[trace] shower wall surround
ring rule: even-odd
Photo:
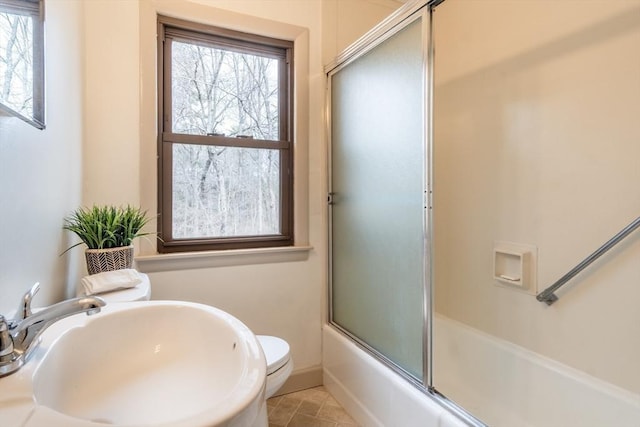
[[[534,289],[520,289],[496,278],[494,247],[502,245],[531,248],[522,260],[527,276],[539,291],[558,279],[640,214],[640,144],[640,55],[640,3],[635,1],[447,0],[420,3],[432,11],[422,35],[423,48],[433,42],[433,59],[428,49],[423,50],[424,72],[409,96],[385,82],[389,96],[374,95],[379,90],[362,77],[349,84],[345,70],[382,77],[384,66],[403,66],[396,49],[384,59],[370,60],[389,40],[389,21],[396,20],[395,36],[407,28],[407,11],[416,5],[408,4],[343,53],[344,68],[329,68],[330,88],[332,251],[332,325],[425,393],[432,387],[491,426],[564,425],[579,409],[588,406],[580,425],[596,425],[608,419],[616,425],[633,425],[640,416],[640,339],[631,326],[640,323],[640,312],[635,308],[640,298],[640,236],[637,232],[589,267],[558,292],[560,300],[551,306],[536,301]],[[395,101],[400,107],[423,112],[423,132],[408,140],[401,135],[410,127],[372,114]],[[393,229],[411,225],[410,214],[416,212],[404,195],[414,187],[398,183],[416,167],[421,167],[423,225],[406,234]],[[340,389],[365,379],[343,378],[329,365],[325,378]],[[422,346],[422,371],[413,369],[403,353],[419,354]],[[393,157],[413,144],[423,144],[411,160]],[[538,402],[558,403],[542,421]],[[563,405],[562,396],[575,396],[580,405]],[[340,211],[362,203],[350,216]],[[414,315],[416,323],[402,325],[401,320]],[[422,273],[402,266],[422,264]],[[397,184],[396,198],[386,194]],[[544,372],[537,383],[530,374]],[[397,209],[395,219],[386,209]],[[418,108],[414,95],[423,97]],[[506,375],[514,381],[496,381]],[[494,390],[488,402],[486,390]],[[433,93],[428,89],[433,74]]]
[[[636,394],[640,393],[640,338],[630,327],[639,323],[640,233],[633,234],[557,292],[561,299],[551,307],[536,301],[535,297],[501,286],[492,276],[492,248],[497,240],[537,246],[537,278],[539,291],[551,285],[640,214],[640,121],[640,3],[623,1],[553,2],[526,0],[514,2],[445,0],[434,12],[434,41],[437,53],[434,65],[434,256],[436,312],[442,315]],[[528,390],[512,391],[527,401]],[[485,390],[467,390],[467,394],[484,395]],[[439,330],[434,330],[437,347]],[[437,372],[440,379],[449,373]]]

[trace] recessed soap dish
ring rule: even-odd
[[[537,292],[537,287],[535,273],[536,267],[537,249],[535,246],[502,241],[494,243],[494,256],[493,275],[496,282],[500,285],[519,290],[535,295]]]

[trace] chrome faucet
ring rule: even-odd
[[[40,288],[37,282],[22,298],[18,311],[15,318],[8,321],[0,314],[0,377],[10,374],[16,371],[27,362],[33,351],[37,347],[41,333],[57,321],[72,315],[84,312],[88,315],[97,314],[106,303],[103,299],[93,296],[88,296],[66,300],[48,307],[35,313],[31,312],[31,301]]]

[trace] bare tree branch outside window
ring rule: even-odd
[[[246,41],[235,45],[226,39],[221,42],[203,40],[202,33],[190,40],[182,31],[178,36],[166,38],[171,45],[162,52],[171,56],[165,59],[165,73],[170,75],[169,84],[164,84],[165,91],[170,88],[170,95],[165,94],[165,105],[169,104],[170,120],[165,119],[166,142],[170,142],[171,163],[166,165],[171,169],[170,215],[171,239],[210,239],[267,236],[278,236],[290,232],[283,229],[283,202],[288,190],[283,193],[283,176],[290,176],[290,166],[282,164],[283,149],[290,146],[289,135],[282,135],[282,111],[289,111],[282,108],[283,90],[282,84],[286,69],[286,49],[274,50],[248,47]]]
[[[247,236],[279,233],[278,199],[278,156],[272,150],[175,144],[173,154],[173,237]],[[278,100],[277,61],[269,58],[200,46],[195,44],[174,42],[172,63],[173,131],[178,133],[278,139]]]
[[[0,0],[0,105],[3,109],[28,121],[40,128],[44,128],[44,102],[42,84],[43,68],[42,52],[43,38],[38,1],[32,0]]]
[[[0,75],[2,75],[2,85],[0,95],[0,101],[20,113],[31,116],[33,112],[32,99],[33,74],[32,69],[33,46],[32,41],[32,21],[30,17],[7,13],[0,13]]]

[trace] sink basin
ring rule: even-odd
[[[36,364],[32,376],[33,397],[37,407],[45,407],[65,416],[87,421],[89,425],[99,424],[130,426],[260,426],[266,423],[264,391],[266,374],[266,362],[255,335],[243,324],[228,313],[209,306],[186,302],[150,301],[107,305],[99,314],[91,316],[77,315],[59,321],[43,333],[41,347],[29,363]]]

